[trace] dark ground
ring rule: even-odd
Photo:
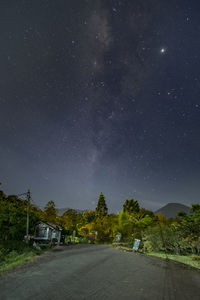
[[[35,299],[33,300],[42,299],[112,299],[157,299],[182,300],[186,299],[193,300],[200,300],[200,272],[177,263],[171,262],[152,257],[148,257],[141,254],[121,251],[105,245],[78,245],[74,246],[65,246],[56,248],[52,251],[46,253],[33,262],[27,264],[21,268],[6,275],[0,278],[0,300],[12,299],[14,300]]]

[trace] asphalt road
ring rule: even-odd
[[[43,299],[50,299],[54,300],[65,299],[132,299],[151,299],[182,300],[186,299],[193,300],[200,300],[200,272],[177,263],[171,262],[152,257],[147,257],[141,254],[121,251],[108,246],[100,245],[77,245],[75,246],[63,246],[46,253],[33,262],[27,264],[21,268],[6,275],[0,278],[0,299],[3,300],[11,299],[16,300],[32,299],[36,300]]]

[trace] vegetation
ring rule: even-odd
[[[31,204],[30,207],[30,235],[34,235],[34,229],[36,221],[49,221],[62,226],[66,237],[66,242],[81,243],[112,243],[122,249],[131,250],[135,239],[141,239],[140,251],[151,254],[157,253],[161,256],[167,253],[169,257],[188,256],[196,265],[200,264],[200,204],[191,204],[191,214],[179,213],[175,219],[168,219],[160,214],[155,214],[151,211],[140,207],[138,201],[131,199],[124,202],[123,208],[119,214],[108,214],[108,210],[104,194],[100,193],[97,206],[95,211],[87,211],[79,212],[73,209],[69,209],[61,216],[57,215],[54,201],[49,201],[43,210]],[[27,245],[24,240],[26,225],[27,202],[14,195],[6,196],[3,191],[0,191],[0,268],[12,261],[14,264],[22,259],[26,259],[35,253],[31,245]],[[120,235],[120,243],[116,244],[116,237]]]
[[[54,201],[50,200],[52,201],[49,201],[46,205],[44,209],[44,215],[46,220],[53,222],[55,222],[56,218],[56,209]]]
[[[183,255],[167,254],[167,257],[166,254],[157,252],[151,252],[147,255],[154,256],[165,259],[167,258],[168,259],[182,263],[193,267],[196,268],[200,269],[200,257],[198,256],[187,255]]]
[[[137,200],[136,201],[133,199],[127,200],[129,199],[127,199],[124,204],[123,207],[124,212],[132,213],[137,212],[139,212],[139,204]]]
[[[96,213],[99,218],[102,218],[106,216],[107,215],[107,211],[108,211],[104,196],[102,192],[101,193],[99,197],[98,203],[96,209]]]

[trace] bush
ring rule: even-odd
[[[29,245],[25,243],[25,241],[9,240],[6,241],[4,241],[1,245],[0,250],[2,246],[5,250],[6,248],[6,253],[8,253],[14,250],[18,252],[19,253],[23,253],[24,251],[28,251],[30,249]]]
[[[0,247],[0,264],[1,264],[5,261],[6,253],[7,255],[7,250],[1,246]]]
[[[5,261],[7,261],[7,262],[15,260],[15,257],[16,259],[19,255],[17,251],[15,250],[12,251],[6,256]]]
[[[134,241],[133,237],[128,237],[130,238],[124,238],[122,239],[122,243],[128,245],[133,245]]]
[[[79,238],[78,242],[82,244],[87,244],[88,242],[88,238],[86,237],[79,237],[78,240]]]
[[[192,260],[200,262],[200,256],[192,256]]]

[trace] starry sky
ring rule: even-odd
[[[99,194],[103,191],[110,212],[120,211],[125,199],[135,198],[145,208],[155,210],[170,202],[179,202],[187,205],[199,202],[200,192],[200,2],[196,0],[143,0],[74,0],[17,0],[11,1],[1,0],[0,5],[0,180],[3,190],[8,194],[19,194],[25,192],[30,188],[34,202],[42,207],[50,200],[54,200],[58,208],[67,207],[81,209],[95,209]]]

